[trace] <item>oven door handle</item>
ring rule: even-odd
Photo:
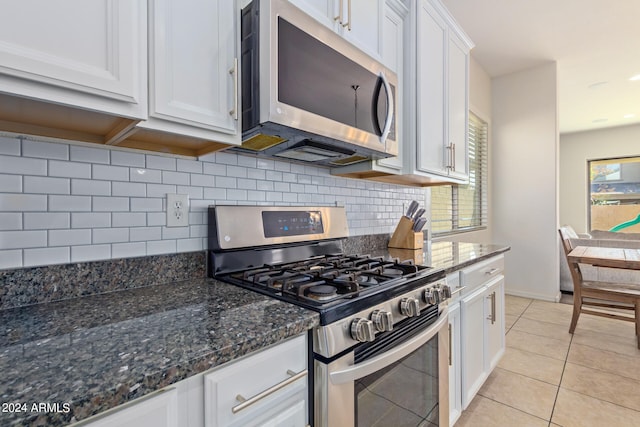
[[[354,381],[367,376],[407,356],[422,346],[435,336],[448,322],[448,318],[446,308],[440,316],[439,319],[423,332],[407,341],[397,347],[371,359],[338,371],[332,372],[329,375],[330,379],[333,384],[342,384]]]

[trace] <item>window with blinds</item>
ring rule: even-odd
[[[431,187],[431,231],[433,235],[442,235],[476,230],[486,228],[487,222],[488,152],[488,124],[470,113],[469,124],[469,183],[465,185],[452,185]]]

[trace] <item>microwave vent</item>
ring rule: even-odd
[[[349,165],[371,159],[368,157],[356,155],[355,155],[350,157],[332,160],[331,163],[332,164],[339,166],[344,166]]]
[[[262,151],[266,149],[286,141],[286,139],[279,137],[281,136],[273,135],[257,134],[253,136],[242,142],[241,148],[250,150],[255,151]]]

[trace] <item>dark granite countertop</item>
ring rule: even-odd
[[[45,425],[62,425],[82,419],[285,339],[303,333],[319,323],[316,313],[211,279],[195,279],[154,286],[0,311],[0,404],[26,404],[24,412],[14,412],[16,406],[0,408],[13,410],[0,412],[0,426]],[[59,412],[32,412],[34,403],[59,404]],[[70,411],[64,411],[68,403]]]
[[[426,265],[444,269],[447,274],[509,251],[510,247],[506,245],[479,243],[457,242],[442,241],[440,242],[425,243],[424,254]]]

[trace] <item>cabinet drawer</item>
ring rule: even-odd
[[[219,426],[252,425],[275,407],[288,400],[298,401],[297,396],[306,394],[307,380],[306,335],[295,338],[237,361],[233,362],[205,375],[205,426]],[[248,400],[256,397],[255,402],[243,408],[239,407],[242,401],[238,396]],[[286,384],[285,381],[301,373],[298,379]]]
[[[481,285],[494,277],[503,273],[504,269],[504,256],[500,255],[466,268],[461,271],[461,286],[466,286],[465,293],[467,294],[475,288]]]

